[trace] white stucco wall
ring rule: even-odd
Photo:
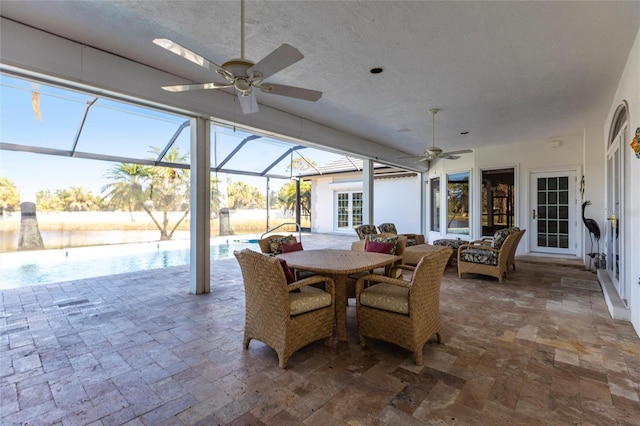
[[[420,175],[413,177],[374,180],[374,224],[378,225],[385,222],[394,222],[399,233],[418,233],[420,229]],[[339,231],[335,229],[335,193],[347,191],[362,191],[363,187],[361,173],[346,173],[344,174],[312,178],[312,231],[321,233],[342,232],[355,234],[353,230]],[[402,200],[401,209],[398,203],[393,200]]]
[[[421,207],[420,198],[420,175],[414,177],[383,179],[374,179],[374,218],[376,226],[388,222],[395,223],[398,233],[420,233],[420,211]]]
[[[623,279],[630,284],[630,296],[628,300],[632,323],[636,331],[640,336],[640,264],[639,260],[640,252],[640,190],[638,186],[640,182],[640,159],[637,159],[628,145],[630,141],[621,149],[624,154],[625,182],[625,210],[623,218],[625,222],[624,235],[625,240],[623,253],[624,257]],[[640,30],[636,38],[610,108],[603,132],[605,140],[608,136],[612,118],[617,108],[625,100],[628,106],[630,139],[634,137],[635,131],[640,125]]]
[[[531,217],[530,184],[530,173],[539,171],[563,169],[579,169],[578,180],[581,176],[583,157],[583,134],[558,136],[552,139],[560,142],[560,146],[555,146],[551,139],[547,140],[529,141],[483,148],[475,149],[473,154],[463,156],[460,160],[450,161],[439,160],[428,173],[430,178],[440,176],[442,182],[446,179],[446,174],[467,170],[471,172],[471,199],[470,203],[471,215],[475,220],[471,227],[471,239],[476,239],[481,237],[480,214],[480,186],[481,170],[486,169],[505,168],[512,167],[516,169],[515,183],[516,189],[516,226],[529,230]],[[527,232],[518,246],[518,254],[529,253],[531,235]],[[575,219],[580,232],[582,228],[581,224],[580,207],[581,201],[576,198]],[[437,233],[429,233],[429,241],[444,236]],[[580,238],[578,250],[581,254],[584,244]]]

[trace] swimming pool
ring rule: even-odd
[[[188,241],[167,241],[161,242],[76,248],[71,249],[8,253],[0,254],[0,290],[80,279],[167,267],[185,265],[190,262],[190,249]],[[212,241],[210,248],[211,260],[233,257],[233,250],[248,248],[259,251],[258,245],[249,240],[241,241]]]

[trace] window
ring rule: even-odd
[[[469,235],[469,172],[461,172],[453,174],[447,174],[447,233],[452,234],[460,234]]]
[[[482,170],[482,236],[493,236],[496,230],[514,226],[515,222],[514,204],[515,196],[514,176],[515,176],[514,168],[508,168],[504,169]]]
[[[440,208],[441,200],[440,181],[440,177],[436,178],[432,178],[430,181],[430,230],[434,232],[440,232]]]

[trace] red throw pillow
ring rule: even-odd
[[[291,243],[285,243],[283,242],[281,246],[281,252],[284,253],[299,251],[303,251],[303,247],[301,242]]]
[[[391,254],[394,247],[393,243],[378,242],[372,241],[368,241],[365,248],[366,252],[371,252],[387,254]]]
[[[288,266],[287,263],[284,259],[278,258],[279,261],[283,269],[288,284],[290,284],[296,281],[294,274]]]

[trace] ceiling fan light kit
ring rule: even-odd
[[[171,40],[160,38],[152,40],[155,44],[195,64],[215,72],[219,76],[223,78],[228,83],[206,83],[163,86],[162,89],[172,92],[183,92],[197,90],[204,90],[234,88],[244,114],[258,112],[258,107],[254,87],[264,93],[311,101],[318,101],[321,97],[323,92],[291,86],[268,83],[262,81],[300,60],[304,57],[300,51],[291,45],[284,43],[257,63],[247,60],[244,56],[244,0],[241,0],[241,57],[229,60],[220,66],[212,62]]]

